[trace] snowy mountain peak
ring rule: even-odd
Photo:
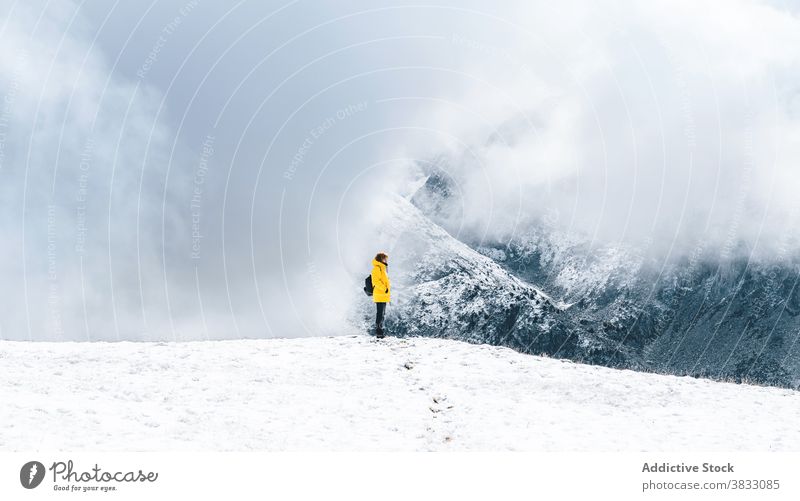
[[[390,198],[391,211],[381,229],[380,241],[392,242],[390,271],[393,285],[393,297],[386,323],[387,328],[396,334],[440,337],[511,346],[525,351],[566,357],[574,354],[577,339],[559,324],[559,316],[564,307],[535,286],[519,279],[490,258],[475,251],[424,216],[417,207],[401,196]],[[363,311],[364,318],[369,318],[371,312]]]

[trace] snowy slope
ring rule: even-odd
[[[800,412],[800,393],[788,390],[617,370],[525,355],[506,348],[427,338],[373,340],[365,336],[346,337],[166,343],[44,343],[0,342],[0,392],[2,419],[0,450],[416,450],[542,450],[601,451],[626,450],[800,450],[800,432],[795,421]]]

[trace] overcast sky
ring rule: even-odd
[[[800,20],[790,2],[710,1],[493,2],[332,1],[328,2],[60,1],[0,1],[0,105],[0,330],[1,338],[59,340],[190,339],[338,334],[344,332],[344,312],[359,296],[358,284],[375,252],[388,244],[369,239],[370,224],[380,219],[382,192],[400,190],[414,173],[414,162],[445,154],[467,202],[462,227],[490,241],[505,242],[544,214],[595,242],[645,246],[661,260],[690,251],[702,241],[723,257],[760,248],[759,259],[795,252],[797,161],[800,156]]]

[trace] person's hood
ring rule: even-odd
[[[387,266],[387,265],[375,259],[373,259],[372,262],[373,266],[377,266],[386,268]]]

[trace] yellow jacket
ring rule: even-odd
[[[373,302],[390,302],[390,282],[387,272],[387,268],[385,264],[374,259],[372,261],[373,267],[371,275],[373,286]]]

